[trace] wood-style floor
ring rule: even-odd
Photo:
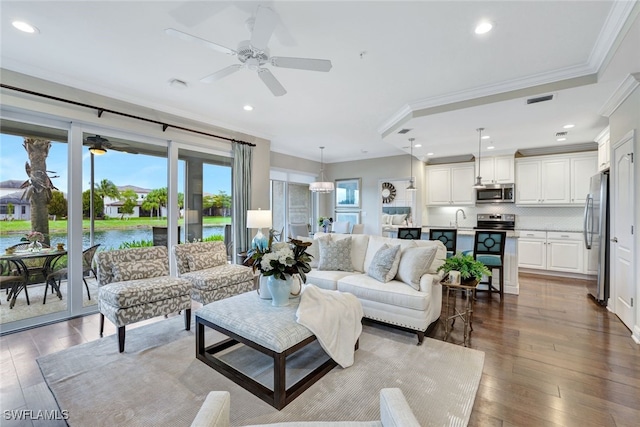
[[[588,297],[584,281],[548,278],[544,276],[520,275],[520,296],[506,295],[501,305],[498,295],[479,294],[474,307],[474,330],[471,341],[471,347],[485,352],[485,363],[482,377],[470,421],[470,426],[637,426],[640,422],[640,348],[630,337],[630,332],[615,316],[596,304]],[[4,411],[13,409],[50,410],[58,408],[43,379],[35,358],[98,338],[99,316],[92,315],[0,337],[0,425],[5,426],[25,426],[66,425],[63,421],[54,422],[6,420]],[[456,322],[453,338],[460,338],[461,325]],[[115,334],[115,328],[107,322],[105,334]],[[441,338],[444,331],[437,327],[432,337]],[[133,326],[163,320],[159,318]]]

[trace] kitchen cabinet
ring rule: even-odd
[[[593,274],[588,272],[588,268],[585,264],[582,234],[574,232],[568,232],[520,231],[518,242],[518,266],[525,268],[574,273],[583,274]]]
[[[461,164],[452,164],[432,166],[426,166],[427,174],[426,197],[427,205],[436,206],[449,205],[462,206],[475,204],[475,195],[473,187],[475,170],[473,163],[463,163]]]
[[[597,163],[599,172],[610,168],[610,136],[609,127],[607,127],[597,136],[595,140],[598,144],[598,159]]]
[[[482,177],[482,183],[485,184],[514,183],[515,179],[515,175],[514,156],[496,156],[492,157],[483,157],[480,162],[476,162],[476,168],[480,168],[480,174]]]
[[[536,269],[546,269],[546,232],[532,231],[522,231],[518,240],[518,266],[520,267]]]
[[[571,203],[584,205],[588,194],[590,190],[590,178],[598,172],[598,169],[594,154],[588,154],[586,155],[577,155],[571,158]]]
[[[589,190],[589,178],[597,172],[595,152],[588,152],[517,159],[515,168],[516,174],[516,205],[555,206],[583,205]]]

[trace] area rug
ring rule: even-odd
[[[46,382],[62,410],[69,411],[69,426],[185,426],[191,423],[208,392],[212,390],[228,390],[231,394],[231,425],[242,425],[285,421],[332,420],[369,421],[379,419],[379,389],[399,386],[422,426],[465,426],[468,422],[482,373],[484,358],[483,352],[427,338],[422,346],[416,346],[416,335],[376,325],[365,325],[353,366],[346,369],[336,367],[283,409],[278,411],[195,358],[195,331],[184,331],[182,318],[177,316],[127,331],[125,353],[118,353],[117,338],[113,335],[39,358],[38,362]],[[268,382],[269,375],[263,356],[241,345],[236,358],[231,350],[226,357],[230,360],[249,362],[248,369],[257,373],[265,370],[264,381]],[[304,374],[295,370],[321,353],[319,347],[309,346],[308,353],[299,355],[292,363],[291,378]],[[214,331],[209,331],[206,340],[208,344],[225,338]],[[251,361],[248,352],[255,353],[255,359]]]

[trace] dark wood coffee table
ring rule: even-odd
[[[315,341],[316,338],[309,329],[297,323],[295,315],[299,300],[291,300],[290,305],[283,307],[273,307],[270,300],[260,299],[256,292],[252,291],[208,304],[196,311],[196,357],[220,373],[279,410],[287,405],[338,364],[328,356],[326,360],[290,387],[286,388],[286,371],[287,357]],[[267,387],[255,379],[233,367],[215,355],[240,343],[247,346],[273,358],[273,390]],[[220,332],[230,338],[209,346],[205,345],[205,326]]]

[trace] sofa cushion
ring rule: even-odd
[[[149,259],[147,260],[141,261],[119,262],[112,265],[113,279],[116,282],[165,276],[169,275],[169,272],[167,260],[159,259]]]
[[[253,282],[254,275],[251,267],[235,264],[224,264],[224,265],[188,272],[180,276],[190,281],[195,289],[207,290],[211,290],[246,282]]]
[[[378,236],[374,236],[369,236],[367,250],[364,263],[364,271],[368,271],[372,260],[376,253],[384,244],[395,245],[400,245],[402,250],[409,247],[415,247],[417,242],[413,240],[395,239],[386,237]]]
[[[315,285],[321,288],[329,290],[337,290],[337,281],[347,276],[355,274],[362,274],[360,273],[349,272],[341,271],[322,271],[317,269],[313,269],[308,273],[306,275],[307,279],[306,283]]]
[[[320,247],[320,259],[318,267],[319,270],[334,270],[352,272],[353,268],[351,260],[351,237],[343,239],[336,240],[321,238],[319,239]]]
[[[436,256],[437,250],[437,246],[432,246],[430,247],[421,247],[407,248],[402,251],[398,269],[396,279],[403,282],[417,290],[420,290],[420,279],[423,274],[427,273]]]
[[[437,240],[414,240],[415,244],[420,247],[437,247],[437,252],[435,258],[428,270],[428,273],[436,275],[440,275],[441,273],[437,271],[439,267],[444,264],[447,255],[447,251],[445,245],[441,241]]]
[[[388,244],[384,244],[376,253],[371,263],[367,274],[377,280],[384,283],[388,282],[394,278],[397,272],[400,259],[400,255],[401,249],[400,245],[396,245],[392,246]]]
[[[395,306],[422,311],[426,311],[429,307],[431,296],[427,293],[418,291],[402,282],[395,280],[385,283],[380,282],[369,276],[364,274],[355,274],[344,277],[338,281],[338,290],[342,292],[348,292],[354,294],[358,299],[373,301],[391,306]]]
[[[382,220],[381,218],[382,224],[383,225],[391,225],[392,215],[386,214],[382,214]]]
[[[222,265],[227,263],[226,254],[218,252],[200,252],[196,253],[189,253],[185,255],[187,260],[190,271],[201,270]]]
[[[368,235],[363,235],[339,234],[333,233],[330,238],[335,241],[347,238],[351,238],[351,258],[353,269],[353,271],[364,272],[364,262],[366,255],[368,245],[369,237]]]
[[[115,307],[122,308],[126,308],[168,299],[173,299],[185,295],[189,295],[191,290],[191,285],[189,281],[180,278],[176,278],[169,276],[161,276],[149,279],[129,280],[119,282],[115,282],[99,287],[99,300],[100,304],[108,304]]]

